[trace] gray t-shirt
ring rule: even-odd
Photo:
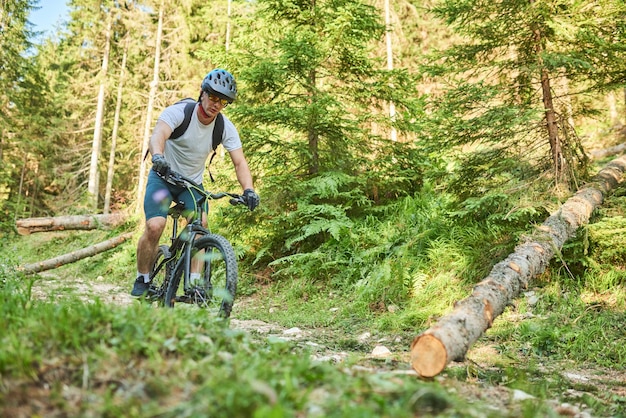
[[[202,183],[207,158],[212,151],[212,138],[215,121],[208,125],[203,125],[197,118],[197,108],[194,108],[188,128],[179,138],[167,140],[165,144],[164,157],[173,170],[190,178],[198,183]],[[184,110],[186,103],[177,103],[166,108],[158,118],[167,124],[173,130],[184,121]],[[232,151],[243,147],[237,130],[232,122],[224,115],[224,130],[222,140],[222,144],[227,151]]]

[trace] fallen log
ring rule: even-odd
[[[41,217],[20,219],[16,221],[17,230],[20,235],[27,235],[38,232],[46,232],[64,230],[90,230],[105,227],[114,227],[121,224],[127,217],[124,213],[118,212],[113,214],[75,215],[71,215],[55,217]]]
[[[493,267],[489,275],[474,287],[473,292],[470,296],[456,303],[452,312],[439,319],[435,325],[417,336],[412,340],[410,361],[414,370],[422,377],[433,377],[440,373],[452,361],[463,360],[470,347],[492,324],[495,318],[502,314],[507,305],[528,287],[530,280],[543,272],[556,252],[560,251],[565,241],[573,237],[579,227],[588,221],[593,211],[602,204],[604,197],[621,182],[626,168],[626,155],[609,162],[590,182],[564,203],[557,211],[547,218],[531,237],[516,247],[514,252]]]
[[[126,233],[102,242],[85,248],[50,259],[43,261],[24,265],[20,270],[27,274],[31,274],[60,267],[61,266],[67,264],[98,254],[116,247],[132,237],[132,233]]]
[[[589,153],[592,158],[596,160],[610,156],[615,155],[622,153],[626,150],[626,144],[620,144],[609,148],[597,150],[593,150]]]

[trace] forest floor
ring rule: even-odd
[[[275,323],[269,323],[259,320],[238,318],[236,308],[254,304],[258,294],[237,300],[230,323],[230,328],[244,331],[257,341],[269,338],[279,338],[294,342],[310,351],[316,360],[331,362],[339,366],[350,357],[351,367],[363,372],[409,375],[419,378],[410,365],[409,352],[410,341],[391,335],[374,337],[368,333],[353,337],[363,343],[360,347],[370,347],[372,351],[338,351],[328,347],[337,347],[332,340],[345,338],[335,330],[311,329],[296,327],[288,328]],[[503,373],[494,361],[498,356],[494,342],[479,342],[469,351],[467,361],[450,364],[444,373],[431,380],[466,400],[486,404],[497,416],[497,411],[508,411],[506,416],[530,416],[523,413],[523,402],[534,398],[523,391],[512,389],[500,383],[493,383],[483,377],[486,373]],[[546,403],[556,416],[579,417],[583,418],[596,416],[588,405],[589,396],[595,398],[599,393],[604,398],[626,399],[626,372],[607,369],[582,367],[569,363],[540,364],[539,369],[544,379],[552,374],[569,381],[567,392],[560,394],[559,399],[547,397]],[[129,295],[130,283],[125,287],[108,282],[102,276],[95,280],[86,280],[65,277],[61,278],[53,273],[41,273],[31,289],[33,297],[39,299],[55,299],[70,295],[77,296],[89,304],[97,299],[104,303],[118,305],[129,305],[140,302]],[[507,320],[524,320],[513,316]],[[626,410],[622,416],[619,412],[615,417],[626,416]]]

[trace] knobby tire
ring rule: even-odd
[[[177,301],[182,300],[200,305],[209,309],[218,311],[218,315],[223,318],[228,318],[231,313],[237,288],[238,272],[236,257],[234,250],[227,239],[217,234],[210,234],[198,239],[192,245],[192,258],[199,252],[203,252],[204,265],[202,273],[204,277],[202,285],[189,289],[179,289],[182,280],[184,269],[184,263],[181,263],[172,276],[165,295],[165,306],[174,307]]]

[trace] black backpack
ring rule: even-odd
[[[176,103],[186,103],[184,110],[184,114],[185,116],[183,121],[172,133],[168,139],[174,139],[178,138],[184,134],[188,127],[192,116],[193,111],[197,102],[194,98],[185,98]],[[224,129],[224,122],[222,113],[218,113],[216,118],[213,132],[212,147],[214,152],[221,143]]]
[[[170,139],[176,139],[183,135],[190,123],[195,106],[198,102],[192,98],[185,98],[176,103],[186,103],[184,110],[184,120],[179,126],[174,129],[169,138]],[[212,182],[215,182],[209,168],[212,161],[215,155],[217,147],[221,144],[224,130],[224,121],[222,113],[218,113],[217,118],[216,116],[212,140],[212,148],[213,152],[209,161],[207,169]],[[144,158],[148,156],[148,151],[147,151]]]

